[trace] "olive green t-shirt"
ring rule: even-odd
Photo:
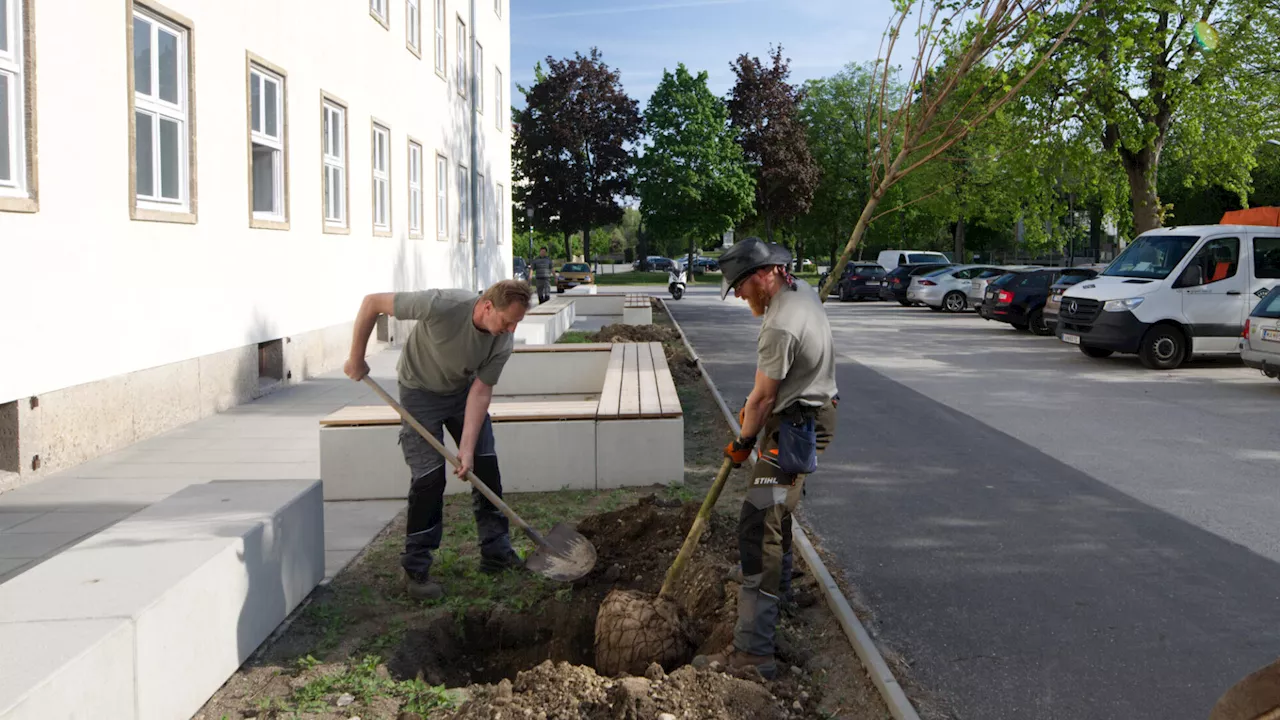
[[[399,384],[439,394],[452,394],[468,390],[475,377],[491,386],[497,384],[504,366],[512,352],[514,342],[512,334],[491,335],[476,328],[472,320],[473,308],[480,298],[475,292],[453,289],[435,289],[425,291],[395,293],[392,312],[397,319],[418,321],[409,334],[397,366]]]
[[[830,402],[837,392],[832,332],[824,308],[814,289],[803,281],[796,279],[796,290],[783,289],[775,295],[764,315],[758,342],[758,370],[769,378],[780,381],[774,411],[780,412],[795,402],[816,408]]]

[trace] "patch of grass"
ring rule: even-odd
[[[589,338],[589,332],[569,330],[562,334],[556,342],[558,344],[581,344],[591,342]]]
[[[320,637],[316,643],[316,651],[323,654],[337,647],[348,624],[346,614],[341,604],[337,602],[320,601],[312,603],[307,609],[306,616],[320,631]]]
[[[438,709],[454,707],[454,697],[442,686],[430,686],[421,680],[397,681],[380,672],[381,658],[376,655],[367,655],[359,660],[348,662],[340,671],[319,676],[294,691],[281,709],[308,712],[322,712],[328,708],[335,695],[350,694],[359,702],[367,706],[377,697],[391,697],[401,702],[403,710],[426,714]],[[272,703],[279,702],[278,698],[268,698]]]
[[[673,483],[665,487],[663,493],[667,498],[677,500],[683,503],[699,499],[699,495],[684,483]]]

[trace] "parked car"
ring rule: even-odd
[[[647,259],[650,271],[668,272],[675,267],[675,261],[662,256],[648,256]],[[632,263],[633,270],[640,270],[641,265],[641,261],[638,259]]]
[[[1154,229],[1139,236],[1097,277],[1069,288],[1063,296],[1057,331],[1059,339],[1078,346],[1088,357],[1103,358],[1116,352],[1137,353],[1146,367],[1163,370],[1175,369],[1193,355],[1240,355],[1244,321],[1262,296],[1267,296],[1280,276],[1280,238],[1275,228],[1239,225],[1209,225]]]
[[[841,301],[869,299],[878,300],[880,296],[880,281],[886,274],[885,270],[877,264],[860,263],[856,264],[851,263],[846,265],[841,278],[835,285],[833,294],[837,295]]]
[[[581,284],[592,284],[594,280],[590,265],[583,263],[566,263],[556,274],[557,293],[562,293]]]
[[[1054,330],[1045,323],[1043,312],[1049,293],[1049,288],[1066,272],[1073,270],[1060,268],[1038,268],[1030,270],[1014,271],[987,286],[982,315],[985,319],[1006,322],[1021,331],[1029,330],[1036,335],[1052,335]]]
[[[513,279],[520,280],[526,282],[530,282],[529,270],[524,258],[517,256],[513,258]]]
[[[699,274],[711,271],[718,271],[719,267],[716,259],[697,256],[693,259],[694,273]],[[674,261],[675,267],[681,270],[685,270],[688,263],[688,256],[681,256]]]
[[[948,264],[930,263],[919,265],[901,265],[889,271],[881,280],[879,293],[880,299],[896,301],[903,306],[910,306],[915,303],[907,299],[907,292],[912,277],[950,266]]]
[[[897,267],[904,265],[933,264],[951,264],[950,260],[942,253],[930,251],[906,250],[888,250],[880,252],[877,258],[877,263],[883,267],[886,271],[890,271]]]
[[[960,265],[946,267],[912,277],[907,290],[907,297],[909,301],[923,304],[935,311],[945,310],[954,313],[962,312],[968,305],[968,292],[972,279],[983,272],[1000,270],[996,267],[981,265]]]
[[[999,267],[979,273],[970,281],[970,285],[967,295],[969,305],[979,311],[985,299],[985,295],[988,284],[1000,277],[1016,270],[1027,270],[1033,268],[1030,266],[1015,266],[1011,267]]]
[[[1242,359],[1245,365],[1258,369],[1267,377],[1280,379],[1280,285],[1276,285],[1258,304],[1246,320],[1240,344]]]
[[[1095,277],[1102,268],[1074,268],[1064,273],[1050,289],[1050,293],[1045,305],[1043,313],[1046,324],[1055,331],[1057,323],[1062,297],[1068,288],[1085,280]]]

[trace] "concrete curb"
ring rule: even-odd
[[[881,695],[895,720],[920,720],[918,714],[864,627],[859,620],[798,521],[793,518],[793,544],[814,575],[830,609],[836,617],[846,636]],[[662,308],[675,326],[687,352],[697,368],[730,427],[736,434],[740,429],[736,414],[731,411],[678,322],[668,308],[664,299],[659,297]]]

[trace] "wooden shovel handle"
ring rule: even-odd
[[[397,412],[403,420],[416,430],[447,462],[456,469],[461,462],[439,441],[375,381],[367,374],[363,379],[374,391],[385,402]],[[484,483],[468,469],[466,479],[487,499],[523,531],[539,546],[545,546],[546,542],[537,531],[524,521]]]
[[[711,512],[733,468],[733,461],[726,457],[717,475],[711,486],[683,544],[667,573],[658,596],[664,598],[669,597],[684,570],[708,523]]]

